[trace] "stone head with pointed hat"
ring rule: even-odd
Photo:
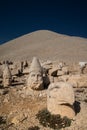
[[[6,87],[10,86],[12,81],[12,77],[10,69],[8,65],[9,64],[5,64],[3,68],[3,86]]]
[[[39,59],[38,59],[35,57],[34,57],[31,64],[29,71],[29,76],[27,80],[27,86],[32,89],[37,90],[42,90],[43,88],[43,73],[42,68],[40,64]]]

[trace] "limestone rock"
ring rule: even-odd
[[[18,113],[18,115],[16,115],[10,119],[11,120],[9,121],[15,125],[17,125],[21,122],[26,118],[28,118],[22,113]]]
[[[49,111],[53,114],[57,115],[57,114],[61,115],[61,117],[67,116],[68,118],[72,119],[75,115],[75,113],[73,107],[70,107],[64,104],[65,105],[57,105],[57,109],[54,103],[54,105],[51,109],[49,106]]]
[[[63,66],[63,63],[61,61],[58,65],[58,70],[61,70]]]
[[[35,57],[34,57],[29,70],[29,75],[27,81],[27,87],[28,87],[34,90],[42,90],[44,88],[43,81],[43,73],[42,68],[40,64],[39,59],[38,59]]]
[[[70,76],[71,75],[63,75],[58,77],[58,81],[60,81],[67,82]]]
[[[68,67],[66,66],[65,65],[62,69],[63,72],[66,76],[69,72]]]
[[[74,85],[74,87],[87,87],[87,75],[72,75],[71,77],[70,75],[68,82]]]
[[[38,71],[42,72],[42,68],[38,58],[37,57],[33,57],[33,58],[29,71],[29,73],[33,71]]]
[[[43,63],[42,62],[41,66],[46,69],[48,69],[46,70],[52,69],[53,63],[51,61],[47,61]]]
[[[58,68],[54,67],[56,68],[53,68],[49,70],[49,74],[52,76],[57,76],[57,74]]]
[[[65,74],[64,73],[62,70],[58,70],[57,75],[57,76],[61,76]]]
[[[0,77],[1,79],[3,74],[2,67],[3,66],[0,66]]]
[[[10,86],[11,85],[12,77],[10,69],[8,65],[6,64],[4,65],[3,76],[3,86],[6,87]]]
[[[53,83],[49,85],[47,95],[47,109],[53,114],[60,114],[62,116],[66,116],[70,118],[73,118],[75,115],[75,113],[73,109],[73,104],[75,100],[74,96],[74,92],[72,87],[73,86],[69,84],[65,82],[66,83],[62,82],[55,82],[57,83]]]

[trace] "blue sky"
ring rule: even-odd
[[[87,4],[86,0],[1,0],[0,3],[0,44],[13,39],[15,38],[23,35],[34,31],[43,29],[45,30],[49,30],[63,34],[75,36],[83,37],[87,38]]]

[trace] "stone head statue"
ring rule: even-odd
[[[3,83],[4,87],[7,87],[11,85],[12,77],[10,69],[8,65],[9,64],[5,64],[3,70]]]
[[[75,113],[73,109],[73,104],[75,100],[74,97],[74,92],[71,84],[69,84],[65,82],[54,82],[56,83],[51,83],[48,88],[47,99],[47,107],[49,111],[53,114],[60,114],[62,116],[66,116],[70,118],[73,118],[75,115]]]
[[[34,57],[31,64],[29,71],[29,76],[27,80],[27,86],[32,89],[37,90],[42,90],[43,88],[43,73],[42,68],[39,61],[36,57]]]

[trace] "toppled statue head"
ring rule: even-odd
[[[73,87],[71,84],[64,82],[54,82],[56,83],[51,83],[48,88],[47,99],[47,107],[49,111],[53,114],[60,114],[62,117],[67,116],[69,118],[73,118],[75,115],[74,107],[73,104],[75,100],[74,94]]]
[[[29,71],[29,76],[27,80],[27,86],[32,89],[35,90],[42,90],[44,86],[43,85],[43,73],[42,68],[40,64],[39,59],[38,59],[35,57],[34,57],[31,64]]]

